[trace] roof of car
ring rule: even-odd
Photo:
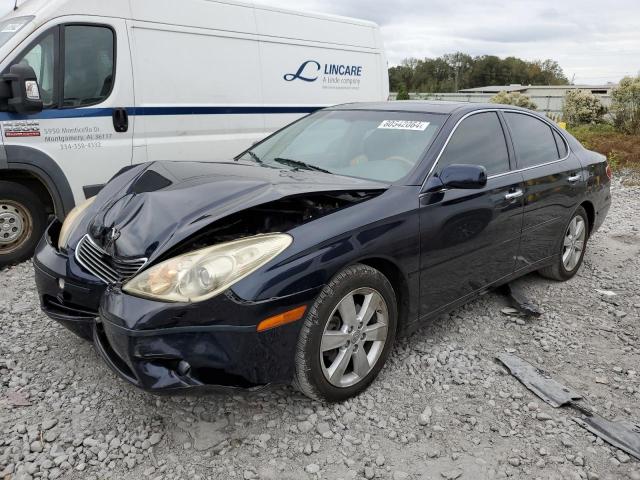
[[[521,108],[509,105],[505,105],[490,103],[476,103],[449,101],[388,101],[386,102],[352,103],[339,105],[329,108],[340,110],[367,110],[390,111],[402,111],[426,113],[447,114],[451,114],[457,111],[471,111],[485,109],[489,109],[504,108],[527,111]]]

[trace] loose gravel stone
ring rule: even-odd
[[[422,478],[465,479],[640,480],[640,468],[635,460],[579,427],[572,419],[572,410],[550,408],[493,360],[498,352],[512,352],[539,366],[557,380],[584,394],[593,408],[607,418],[622,418],[640,421],[640,300],[640,186],[625,186],[616,179],[611,210],[604,226],[591,237],[583,265],[574,279],[564,283],[552,282],[532,273],[516,284],[544,313],[536,319],[505,316],[500,311],[509,305],[503,297],[492,292],[454,311],[434,319],[413,335],[398,338],[384,369],[366,392],[340,405],[308,401],[289,387],[275,386],[261,391],[157,396],[140,391],[116,377],[100,359],[91,343],[76,337],[41,313],[30,261],[0,271],[0,478],[43,480],[102,480],[244,479],[287,480],[303,478],[405,480]]]

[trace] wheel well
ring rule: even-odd
[[[584,209],[586,211],[589,223],[589,235],[592,232],[595,221],[595,209],[592,203],[588,201],[584,201],[581,205]]]
[[[52,197],[46,186],[39,177],[30,172],[23,170],[4,170],[2,173],[2,181],[11,181],[22,185],[28,188],[36,194],[46,209],[46,214],[55,214],[55,205]]]
[[[392,285],[397,298],[398,316],[398,330],[401,331],[407,324],[409,313],[409,288],[406,280],[401,270],[392,262],[386,259],[380,258],[370,258],[368,259],[360,260],[359,263],[372,267],[379,271],[388,278]]]

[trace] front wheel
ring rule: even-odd
[[[560,243],[559,254],[552,265],[541,269],[539,273],[545,277],[560,281],[565,281],[571,279],[577,272],[583,261],[589,235],[589,219],[583,207],[579,207],[574,214],[563,232],[562,240]]]
[[[381,272],[365,265],[358,264],[347,268],[334,277],[324,288],[307,314],[299,337],[296,355],[296,371],[294,383],[300,391],[310,398],[332,402],[342,401],[361,393],[374,380],[385,363],[395,339],[398,313],[395,293],[389,281]]]
[[[45,208],[37,195],[24,186],[13,182],[0,181],[0,268],[25,260],[32,256],[33,252],[45,230],[47,217],[45,212]]]

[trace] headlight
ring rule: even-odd
[[[61,228],[58,240],[58,248],[61,249],[66,248],[69,237],[77,225],[86,209],[94,202],[96,197],[92,197],[74,208],[67,216]]]
[[[211,298],[232,286],[274,258],[288,247],[292,242],[292,237],[286,234],[269,234],[246,238],[202,249],[167,260],[141,273],[128,282],[122,289],[132,295],[170,302],[197,302]]]

